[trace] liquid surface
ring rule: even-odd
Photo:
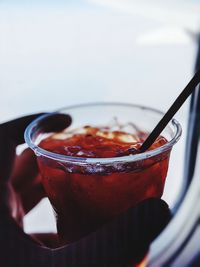
[[[49,151],[60,154],[73,157],[102,158],[118,157],[130,155],[138,153],[138,150],[146,138],[148,134],[141,131],[137,132],[137,134],[130,134],[119,130],[115,131],[111,131],[108,129],[104,129],[86,126],[71,133],[62,132],[64,133],[55,134],[43,140],[40,144],[41,147]],[[151,147],[150,150],[154,149],[165,144],[167,141],[163,136],[159,136],[156,141]]]

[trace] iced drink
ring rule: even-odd
[[[152,157],[139,160],[131,160],[132,156],[138,153],[138,149],[147,136],[146,132],[138,130],[133,134],[123,130],[123,127],[113,128],[103,127],[84,126],[75,130],[53,134],[41,141],[39,146],[45,150],[70,157],[70,160],[66,162],[58,162],[48,158],[38,157],[38,161],[45,190],[50,200],[56,214],[58,234],[63,243],[75,241],[91,232],[96,230],[100,226],[139,202],[147,198],[154,197],[161,197],[163,192],[164,184],[167,173],[170,149]],[[160,136],[152,146],[150,150],[160,147],[167,143],[166,137]],[[76,160],[82,158],[95,159],[95,163],[84,161],[80,162]],[[109,159],[115,158],[114,163],[109,161],[103,162],[104,158]]]
[[[162,117],[163,113],[157,110],[139,105],[115,103],[92,103],[68,107],[57,112],[44,115],[31,123],[27,128],[25,134],[25,139],[30,148],[36,153],[45,191],[54,209],[57,222],[57,230],[62,244],[75,241],[95,230],[105,223],[134,206],[139,202],[150,197],[161,198],[167,173],[170,153],[173,146],[179,139],[181,134],[181,126],[174,118],[163,131],[161,135],[147,152],[138,154],[138,148]]]

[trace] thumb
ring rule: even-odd
[[[16,145],[21,143],[23,139],[24,130],[31,121],[36,118],[42,114],[33,114],[35,115],[31,115],[20,118],[1,124],[0,125],[0,207],[1,213],[8,210],[7,207],[8,207],[9,197],[12,195],[9,189],[9,185],[8,181],[12,170],[15,157],[15,153]]]
[[[33,114],[35,115],[31,115],[23,117],[4,123],[0,125],[0,183],[5,182],[8,180],[11,173],[15,156],[15,149],[17,145],[24,142],[24,137],[23,139],[24,131],[25,129],[32,120],[36,118],[42,114]]]

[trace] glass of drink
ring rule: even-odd
[[[26,130],[25,139],[30,148],[35,150],[44,188],[55,212],[58,234],[62,244],[75,241],[95,230],[103,224],[145,199],[153,197],[160,198],[163,192],[168,166],[171,149],[178,140],[181,134],[181,126],[175,119],[171,121],[149,150],[144,153],[138,153],[138,149],[149,133],[164,114],[156,110],[138,105],[111,103],[94,103],[68,107],[57,112],[70,115],[72,119],[71,125],[60,133],[45,133],[42,126],[44,121],[50,121],[53,114],[49,114],[42,116],[31,123]]]

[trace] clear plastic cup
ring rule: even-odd
[[[147,152],[138,154],[119,157],[107,158],[90,158],[72,157],[55,153],[45,150],[39,146],[40,141],[48,135],[43,132],[42,124],[45,119],[50,119],[54,113],[42,116],[31,123],[27,128],[25,132],[25,139],[30,148],[35,152],[42,177],[42,182],[47,195],[54,209],[57,223],[58,234],[62,243],[71,242],[75,241],[93,231],[116,216],[145,199],[154,197],[160,198],[163,192],[165,181],[167,175],[170,153],[173,146],[179,139],[181,135],[181,125],[174,119],[170,122],[164,130],[161,135],[166,138],[168,142],[161,146]],[[113,118],[117,118],[124,125],[130,123],[134,125],[136,134],[139,129],[144,132],[151,132],[154,127],[164,114],[154,109],[137,105],[114,103],[95,103],[93,104],[84,104],[65,108],[58,111],[58,113],[69,114],[72,118],[72,123],[69,127],[70,130],[87,125],[94,125],[96,126],[108,124]]]

